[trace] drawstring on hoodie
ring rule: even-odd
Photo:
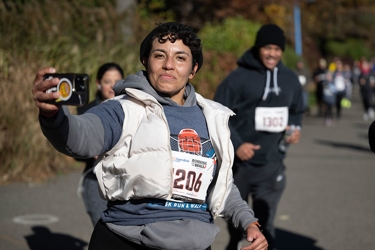
[[[263,101],[266,100],[267,97],[270,89],[270,74],[271,74],[270,70],[267,70],[266,86],[265,87],[264,94],[262,98]],[[273,80],[274,90],[277,96],[279,95],[279,90],[277,82],[277,73],[278,69],[276,66],[274,69]]]
[[[266,74],[267,72],[266,84],[263,97],[262,98],[263,101],[267,98],[269,90],[270,80],[270,72],[268,69],[267,71]]]

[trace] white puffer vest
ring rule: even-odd
[[[170,132],[162,106],[151,95],[136,89],[126,88],[127,95],[123,95],[116,97],[123,107],[125,118],[120,139],[112,149],[104,154],[103,159],[96,165],[95,170],[103,198],[110,200],[123,200],[149,198],[169,199],[172,194],[172,157],[170,145]],[[231,169],[234,157],[234,152],[230,137],[230,131],[228,125],[228,121],[233,112],[220,104],[204,98],[200,95],[196,94],[197,103],[202,109],[208,125],[209,134],[218,159],[218,167],[207,201],[209,208],[214,217],[220,216],[224,208],[225,202],[231,190],[233,180]]]

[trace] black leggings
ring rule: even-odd
[[[139,245],[124,238],[108,229],[106,225],[100,219],[95,227],[90,240],[89,246],[88,250],[109,250],[107,249],[114,250],[147,250],[154,249],[148,247]],[[211,247],[210,247],[205,250],[211,250]]]

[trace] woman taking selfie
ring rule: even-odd
[[[159,25],[145,38],[140,47],[140,59],[145,69],[118,81],[114,87],[116,97],[91,109],[81,116],[71,115],[66,107],[48,104],[45,101],[57,98],[58,94],[48,94],[43,91],[58,84],[58,78],[43,81],[43,74],[52,72],[50,68],[40,70],[35,78],[33,90],[34,99],[40,112],[39,118],[43,132],[56,149],[68,155],[85,158],[103,154],[103,159],[95,166],[95,173],[103,196],[108,201],[107,208],[96,225],[90,241],[89,249],[210,249],[220,229],[212,221],[220,215],[232,222],[234,226],[242,230],[251,244],[242,249],[267,250],[267,242],[258,227],[257,220],[246,202],[242,200],[237,188],[233,183],[231,168],[234,156],[228,125],[228,118],[234,113],[220,104],[204,98],[196,92],[190,83],[204,63],[200,40],[189,26],[172,22]]]

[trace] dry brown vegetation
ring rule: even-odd
[[[25,181],[30,182],[43,181],[56,174],[81,167],[80,163],[55,151],[42,134],[38,121],[38,111],[32,98],[31,90],[33,80],[38,69],[50,66],[56,67],[59,72],[87,72],[93,79],[99,65],[108,61],[115,61],[121,64],[127,72],[131,72],[138,67],[136,53],[128,53],[133,49],[123,44],[123,39],[118,30],[118,21],[121,17],[115,10],[109,1],[100,1],[97,7],[84,6],[83,1],[62,1],[46,0],[42,2],[35,0],[20,4],[16,1],[0,1],[0,32],[1,36],[0,55],[0,98],[2,102],[0,112],[0,185],[15,181]],[[72,113],[76,110],[71,107]],[[91,84],[95,83],[92,78]]]

